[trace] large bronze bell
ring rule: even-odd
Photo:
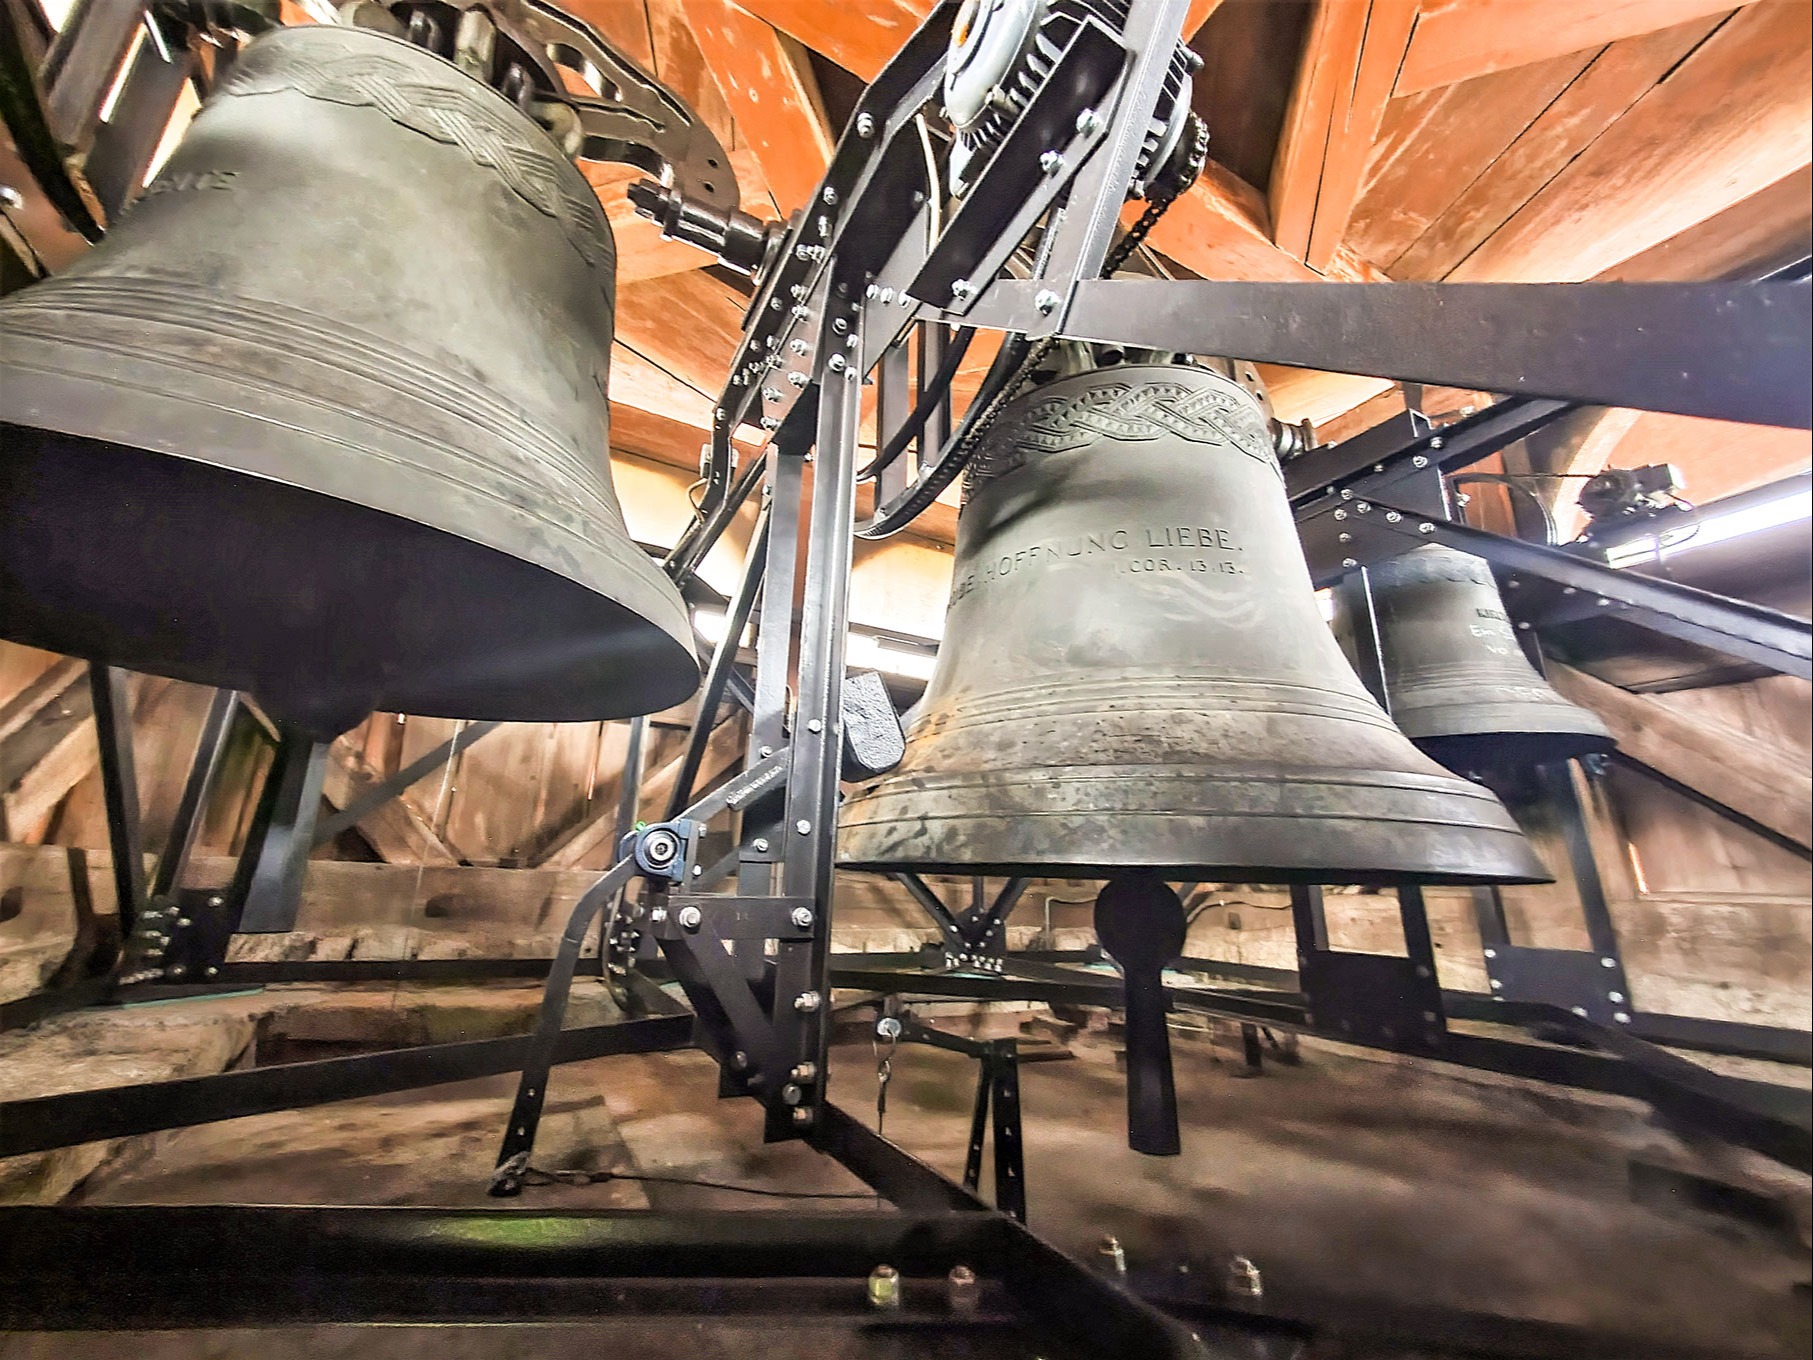
[[[1463,772],[1517,768],[1611,749],[1612,737],[1597,716],[1563,698],[1534,669],[1518,642],[1488,564],[1475,556],[1430,544],[1379,564],[1368,572],[1389,707],[1394,721],[1423,751],[1450,768]]]
[[[550,721],[652,712],[685,699],[699,678],[681,597],[627,534],[609,476],[606,385],[614,300],[615,246],[596,196],[540,127],[509,101],[429,51],[367,29],[309,26],[275,31],[249,45],[160,174],[100,245],[61,275],[0,300],[0,636],[255,695],[277,714],[325,732],[343,728],[374,707],[431,715]]]
[[[978,451],[960,523],[951,601],[937,665],[896,770],[856,791],[840,811],[839,859],[852,866],[1106,877],[1121,869],[1152,869],[1171,879],[1470,882],[1545,879],[1542,867],[1494,795],[1430,762],[1398,732],[1352,671],[1319,614],[1262,410],[1251,394],[1218,373],[1195,367],[1130,364],[1056,380],[1005,407]]]

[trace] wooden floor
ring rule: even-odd
[[[1269,1064],[1260,1079],[1238,1080],[1230,1048],[1181,1034],[1176,1045],[1186,1146],[1178,1159],[1145,1159],[1126,1150],[1122,1135],[1122,1088],[1111,1037],[1086,1032],[1071,1041],[1072,1056],[1022,1069],[1031,1225],[1065,1250],[1091,1258],[1104,1234],[1119,1237],[1133,1271],[1199,1281],[1212,1293],[1236,1253],[1259,1263],[1271,1295],[1378,1297],[1411,1309],[1484,1309],[1628,1336],[1632,1355],[1682,1348],[1715,1355],[1805,1356],[1809,1342],[1806,1248],[1787,1234],[1632,1195],[1631,1163],[1718,1168],[1717,1150],[1696,1150],[1653,1122],[1643,1107],[1311,1044],[1297,1067]],[[122,1145],[68,1196],[73,1202],[490,1205],[485,1185],[514,1083],[500,1078],[183,1130]],[[536,1164],[854,1195],[863,1188],[836,1165],[798,1144],[762,1145],[753,1104],[717,1100],[714,1068],[692,1052],[594,1061],[558,1070]],[[572,1354],[569,1329],[403,1329],[16,1337],[0,1340],[1,1357],[257,1355],[522,1356]],[[961,1056],[915,1047],[897,1053],[884,1132],[951,1175],[961,1172],[974,1070]],[[529,1189],[522,1207],[775,1208],[775,1200],[669,1183],[629,1181]],[[617,1354],[874,1354],[828,1337],[682,1329],[618,1336]],[[874,1122],[875,1057],[866,1043],[834,1053],[832,1097]],[[947,1026],[1013,1032],[1028,1012],[943,1020]],[[868,1207],[862,1199],[788,1201],[790,1212]],[[1351,1341],[1341,1355],[1396,1355],[1399,1350]]]

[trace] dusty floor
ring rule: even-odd
[[[1244,1081],[1224,1050],[1180,1036],[1177,1053],[1185,1152],[1175,1159],[1144,1159],[1124,1147],[1123,1090],[1108,1043],[1082,1042],[1073,1058],[1022,1066],[1031,1226],[1064,1249],[1091,1258],[1104,1234],[1120,1238],[1132,1272],[1215,1293],[1235,1253],[1258,1263],[1270,1298],[1382,1297],[1410,1309],[1479,1309],[1594,1328],[1655,1349],[1772,1357],[1808,1354],[1807,1250],[1780,1233],[1681,1207],[1635,1202],[1629,1185],[1632,1159],[1690,1160],[1696,1153],[1630,1103],[1557,1094],[1513,1082],[1312,1045],[1298,1067],[1268,1064],[1262,1078]],[[494,1205],[484,1190],[514,1081],[498,1078],[176,1131],[120,1148],[79,1184],[70,1199],[95,1204],[215,1202]],[[761,1145],[755,1106],[716,1098],[715,1068],[700,1054],[602,1059],[557,1071],[536,1163],[861,1196],[863,1188],[839,1167],[798,1144]],[[0,1337],[0,1358],[381,1355],[448,1359],[573,1355],[579,1337],[604,1354],[779,1355],[840,1353],[828,1338],[693,1327],[650,1338],[561,1329],[398,1329]],[[954,1177],[962,1170],[974,1076],[968,1059],[924,1047],[904,1047],[895,1055],[885,1133]],[[531,1188],[523,1207],[776,1208],[773,1200],[658,1181]],[[874,1123],[875,1055],[866,1043],[834,1053],[832,1098]],[[861,1199],[783,1201],[791,1212],[862,1207]],[[1011,1032],[1021,1014],[989,1017],[992,1032]]]

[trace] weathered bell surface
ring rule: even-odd
[[[1448,767],[1463,772],[1521,767],[1611,749],[1612,737],[1597,716],[1561,697],[1535,670],[1518,642],[1488,564],[1481,559],[1440,545],[1428,545],[1376,565],[1368,574],[1392,719],[1421,749]]]
[[[951,602],[936,667],[897,769],[853,794],[840,811],[839,859],[852,866],[1106,877],[1115,869],[1152,869],[1174,879],[1473,882],[1547,877],[1495,796],[1430,762],[1399,733],[1353,673],[1319,614],[1262,412],[1253,396],[1216,373],[1192,367],[1141,365],[1092,371],[1043,386],[1005,408],[978,451],[960,524]]]
[[[506,99],[428,51],[366,29],[310,26],[275,31],[249,45],[147,192],[96,248],[66,272],[0,300],[0,636],[255,695],[284,717],[332,731],[375,707],[429,715],[554,720],[636,715],[684,700],[699,676],[682,599],[627,534],[608,473],[607,371],[614,300],[615,247],[596,196],[541,129]]]

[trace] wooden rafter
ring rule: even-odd
[[[1153,248],[1192,272],[1206,278],[1296,282],[1332,278],[1344,281],[1377,281],[1383,274],[1344,248],[1334,251],[1322,270],[1314,269],[1273,242],[1265,196],[1213,161],[1208,162],[1200,179],[1165,212],[1147,239]],[[1144,203],[1134,202],[1125,210],[1122,221],[1130,223],[1144,210]]]
[[[1734,0],[1425,0],[1397,80],[1396,94],[1411,94],[1639,35],[1736,8]]]
[[[1274,239],[1283,250],[1321,270],[1335,257],[1361,189],[1361,180],[1416,19],[1415,0],[1321,0],[1313,19],[1276,154],[1270,193]]]
[[[1761,0],[1737,12],[1571,160],[1449,275],[1453,279],[1491,281],[1572,281],[1590,278],[1792,175],[1813,161],[1813,51],[1808,44],[1808,8],[1803,0]]]

